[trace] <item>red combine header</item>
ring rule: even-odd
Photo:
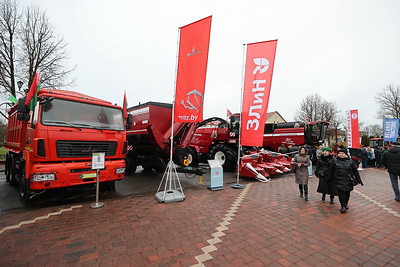
[[[101,152],[105,153],[105,169],[100,171],[100,182],[107,185],[111,190],[115,190],[114,181],[124,179],[125,164],[124,159],[127,146],[122,109],[109,102],[71,91],[42,89],[38,93],[38,103],[32,112],[25,104],[25,98],[18,99],[18,103],[10,108],[9,112],[6,145],[8,152],[6,156],[6,180],[12,185],[19,185],[20,198],[23,202],[27,202],[37,193],[50,189],[95,183],[96,172],[91,170],[92,158],[92,153]]]

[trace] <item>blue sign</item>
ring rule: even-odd
[[[383,137],[384,141],[387,141],[392,142],[397,141],[397,138],[399,133],[399,129],[400,119],[384,119],[383,124]]]

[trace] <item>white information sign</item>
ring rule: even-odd
[[[92,169],[104,169],[105,165],[105,153],[93,153],[92,156]]]

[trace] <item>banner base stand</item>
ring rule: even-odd
[[[94,203],[89,206],[93,209],[95,209],[102,208],[104,205],[104,203],[100,202],[96,202],[98,203]]]
[[[185,200],[185,197],[179,178],[175,165],[172,160],[170,160],[165,171],[160,184],[158,188],[157,192],[154,197],[160,202],[164,203],[179,202]],[[164,190],[160,191],[163,184]]]
[[[224,190],[224,187],[223,186],[215,187],[208,186],[207,189],[211,190],[212,191]]]
[[[168,191],[161,191],[155,194],[155,198],[160,202],[167,203],[176,202],[180,202],[184,200],[185,200],[185,196],[180,192],[175,190],[170,190]]]
[[[238,184],[232,184],[231,187],[235,189],[243,189],[246,187],[244,185]]]

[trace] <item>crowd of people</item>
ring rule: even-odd
[[[309,173],[308,169],[311,164],[316,165],[314,174],[319,180],[317,191],[322,194],[321,200],[326,202],[326,196],[329,194],[330,204],[334,204],[334,197],[338,196],[341,208],[340,212],[345,214],[349,207],[350,192],[354,190],[354,186],[359,185],[364,185],[359,174],[357,163],[352,160],[345,147],[339,147],[334,156],[331,149],[327,147],[319,146],[318,149],[309,146],[307,147],[303,146],[298,148],[291,146],[287,148],[282,144],[277,152],[287,154],[296,152],[293,158],[295,178],[295,182],[298,184],[300,195],[307,202],[309,198],[309,190],[308,185]],[[362,167],[375,167],[388,169],[389,176],[396,201],[400,202],[400,192],[398,182],[400,178],[400,142],[393,142],[390,147],[386,149],[379,147],[366,147],[361,149],[362,153],[366,159],[362,161]]]
[[[364,159],[362,162],[362,167],[365,168],[370,167],[374,167],[383,168],[382,159],[383,153],[387,150],[386,148],[377,146],[373,147],[367,146],[369,147],[365,147],[361,148],[362,154],[363,152]]]

